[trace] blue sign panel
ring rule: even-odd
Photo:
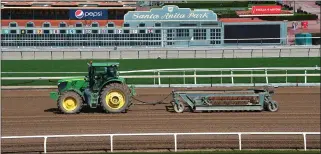
[[[108,14],[107,10],[91,9],[92,10],[83,9],[79,9],[77,10],[70,10],[69,13],[69,17],[70,19],[81,20],[104,20],[108,19]]]
[[[149,11],[130,11],[124,16],[124,20],[127,21],[137,21],[141,20],[148,21],[196,21],[217,21],[217,16],[213,11],[209,10],[202,10],[200,9],[192,11],[191,9],[187,8],[179,8],[178,6],[172,5],[166,5],[168,6],[164,6],[161,8],[154,8]]]

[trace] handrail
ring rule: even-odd
[[[231,84],[235,84],[233,79],[237,77],[246,78],[251,78],[251,83],[255,83],[252,78],[259,77],[264,77],[267,84],[269,84],[269,77],[285,77],[285,83],[288,83],[288,77],[304,77],[304,81],[302,83],[308,84],[308,77],[315,77],[320,76],[320,67],[316,66],[317,67],[274,67],[252,68],[185,68],[163,69],[135,70],[131,71],[120,71],[120,77],[127,79],[154,79],[154,85],[161,85],[161,79],[168,78],[166,79],[175,78],[183,78],[183,84],[186,85],[185,80],[187,78],[194,78],[194,85],[198,85],[197,78],[211,78],[211,85],[212,83],[212,78],[221,78],[221,85],[223,78],[231,78]],[[1,80],[54,80],[76,78],[84,78],[84,76],[73,76],[68,76],[40,76],[26,77],[22,76],[10,77],[1,77]],[[2,74],[50,74],[48,73],[57,74],[78,74],[82,73],[84,74],[87,72],[2,72]],[[161,74],[168,72],[175,73],[176,74]],[[147,73],[145,74],[134,74],[136,73]],[[292,71],[301,71],[299,72],[290,72]],[[185,74],[191,72],[194,74]],[[201,73],[207,72],[209,72],[205,74]],[[274,72],[276,71],[282,71],[280,72]],[[257,72],[261,71],[261,73]],[[312,71],[314,72],[307,72]],[[316,82],[319,83],[320,81]]]
[[[47,139],[50,138],[55,138],[76,137],[90,137],[105,136],[109,136],[110,138],[110,142],[111,152],[115,151],[114,150],[113,145],[114,137],[119,136],[173,136],[174,138],[174,148],[176,153],[178,151],[177,144],[177,136],[190,135],[238,135],[239,145],[239,150],[242,150],[242,135],[303,135],[304,145],[304,149],[306,152],[307,148],[307,142],[306,135],[320,135],[320,132],[199,132],[197,133],[136,133],[116,134],[85,134],[65,135],[45,135],[25,136],[2,136],[1,139],[15,139],[36,138],[44,138],[44,153],[47,153]]]
[[[201,78],[206,78],[210,77],[214,78],[225,77],[307,77],[320,76],[320,74],[227,74],[225,75],[184,75],[185,78],[190,78],[194,77]],[[1,80],[45,80],[64,79],[77,78],[81,78],[84,76],[71,76],[67,77],[1,77]],[[184,76],[180,75],[139,75],[133,76],[135,75],[131,76],[119,76],[126,79],[133,78],[180,78]]]

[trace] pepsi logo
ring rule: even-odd
[[[79,19],[83,18],[84,16],[84,12],[82,10],[79,10],[75,11],[75,17]]]

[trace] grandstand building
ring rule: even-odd
[[[50,46],[54,47],[67,46],[153,46],[157,47],[184,46],[222,46],[240,44],[271,44],[275,45],[282,44],[287,44],[286,40],[278,39],[261,39],[264,38],[285,38],[287,35],[287,24],[284,22],[223,22],[218,19],[216,14],[212,10],[180,8],[174,5],[169,5],[145,11],[140,11],[132,4],[126,4],[118,2],[100,3],[93,7],[81,7],[77,4],[58,2],[49,7],[15,7],[8,5],[1,10],[2,14],[2,29],[1,34],[2,42],[2,46]],[[241,40],[242,38],[251,39],[253,40]]]

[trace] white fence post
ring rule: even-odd
[[[197,84],[196,77],[196,70],[194,70],[194,84]]]
[[[183,82],[184,86],[186,82],[185,79],[185,71],[183,71]]]
[[[288,83],[288,75],[287,77],[288,74],[286,69],[286,83]]]
[[[161,85],[161,84],[160,71],[158,71],[158,84]]]
[[[47,146],[46,148],[47,141],[47,137],[45,135],[44,140],[44,153],[47,153]]]
[[[233,71],[231,69],[231,81],[233,85],[234,83]]]
[[[113,152],[113,135],[110,135],[110,144],[111,152]]]
[[[174,136],[174,140],[175,148],[175,152],[177,152],[177,134],[175,132]]]
[[[251,83],[253,83],[253,70],[251,70]]]
[[[267,69],[265,69],[266,81],[267,85],[269,83],[268,78]]]
[[[307,82],[307,70],[305,70],[305,77],[304,75],[305,79],[305,85]]]
[[[155,70],[153,76],[154,74],[154,86],[156,84],[156,80],[155,75],[156,77],[156,73]]]
[[[307,149],[307,146],[306,143],[307,145],[306,140],[306,133],[303,133],[304,143],[304,148],[305,152]]]
[[[241,140],[241,133],[238,133],[239,141],[239,150],[243,150],[242,149],[241,143],[242,145]]]

